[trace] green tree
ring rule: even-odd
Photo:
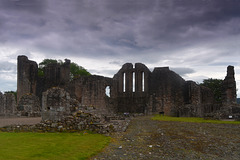
[[[58,61],[54,59],[44,59],[43,61],[39,63],[38,76],[43,77],[44,75],[43,68],[49,64],[59,63],[58,62]]]
[[[73,62],[70,64],[70,73],[71,79],[76,78],[80,76],[92,75],[86,70],[86,69],[81,66],[80,66],[77,64]]]
[[[201,85],[209,88],[213,91],[215,100],[218,102],[221,102],[222,98],[221,100],[222,92],[222,84],[223,80],[219,79],[218,79],[208,78],[210,79],[205,79],[204,78],[203,83],[199,84]]]
[[[89,75],[91,75],[84,67],[80,66],[77,64],[73,62],[71,62],[70,67],[70,77],[71,79],[76,78],[80,76]],[[62,65],[63,63],[63,61],[62,60],[48,59],[44,59],[40,64],[39,62],[39,66],[38,75],[41,77],[45,76],[44,75],[43,68],[49,64],[53,64],[56,63]]]

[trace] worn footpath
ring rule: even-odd
[[[153,121],[150,116],[143,116],[141,117],[137,117],[132,120],[126,132],[122,133],[116,133],[112,135],[113,139],[111,143],[100,153],[94,157],[90,158],[93,160],[129,160],[133,159],[142,160],[148,160],[169,159],[173,160],[186,159],[207,159],[211,160],[214,159],[219,160],[223,159],[240,160],[240,125],[228,124],[193,123],[181,122],[173,122]]]
[[[12,125],[31,125],[35,124],[40,123],[42,119],[40,118],[42,117],[30,117],[32,118],[26,117],[10,117],[6,118],[4,117],[0,117],[0,127],[2,127]]]

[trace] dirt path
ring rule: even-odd
[[[15,124],[20,125],[30,125],[39,123],[41,121],[41,117],[35,117],[27,118],[29,117],[24,118],[26,117],[16,118],[18,117],[14,118],[2,118],[1,116],[0,121],[0,127],[2,127]]]
[[[240,160],[240,125],[218,124],[171,122],[154,121],[149,118],[151,117],[137,117],[131,121],[130,125],[126,132],[121,134],[119,133],[113,135],[113,142],[100,154],[92,158],[92,160],[129,160],[133,159],[140,160],[150,160],[169,159],[173,160],[186,159],[223,159]]]

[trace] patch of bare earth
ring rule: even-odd
[[[154,121],[149,117],[137,117],[132,120],[126,132],[124,133],[116,133],[112,136],[113,140],[105,150],[91,159],[96,160],[129,160],[133,159],[148,160],[169,159],[173,160],[186,159],[206,159],[210,160],[214,159],[219,160],[223,159],[240,160],[240,125],[228,124],[193,123],[179,122],[172,122]]]
[[[0,127],[2,127],[12,125],[31,125],[36,124],[41,122],[41,117],[16,117],[8,118],[0,117]]]

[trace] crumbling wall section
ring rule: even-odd
[[[67,59],[65,59],[65,62],[61,65],[56,63],[52,64],[48,64],[43,70],[44,74],[43,82],[44,80],[44,91],[52,87],[64,87],[69,82],[70,78],[70,65],[71,61]]]
[[[23,95],[33,93],[31,94],[36,94],[37,83],[38,75],[38,66],[36,62],[28,60],[29,59],[25,56],[18,56],[17,76],[17,101],[18,103],[20,99]]]
[[[228,66],[227,69],[227,74],[223,82],[222,87],[223,87],[222,92],[222,100],[224,104],[236,104],[237,100],[236,99],[236,85],[235,76],[234,67],[232,66]]]
[[[31,94],[27,94],[23,96],[22,96],[20,100],[19,101],[17,108],[18,113],[16,113],[20,116],[36,117],[40,117],[41,115],[41,108],[39,98],[35,95]]]
[[[68,116],[73,112],[77,110],[77,107],[78,109],[80,105],[78,101],[70,97],[70,94],[63,89],[58,87],[54,87],[50,89],[43,93],[42,102],[42,119],[45,120],[50,120],[57,121],[62,119],[67,116]]]
[[[178,116],[179,112],[178,114],[179,107],[183,106],[184,102],[183,91],[185,80],[180,77],[179,75],[172,71],[167,67],[158,67],[160,68],[155,68],[152,73],[151,82],[151,93],[153,96],[153,112],[163,112],[167,115]]]
[[[16,100],[14,94],[10,93],[6,93],[4,94],[0,92],[0,115],[5,116],[11,116],[15,114],[16,112]]]
[[[221,116],[223,118],[227,118],[230,116],[234,116],[232,115],[238,116],[240,113],[235,112],[239,109],[236,108],[240,108],[237,104],[236,93],[236,85],[235,76],[234,67],[232,66],[228,66],[227,69],[227,74],[222,84],[222,99]]]
[[[112,112],[110,108],[112,108],[112,105],[108,103],[110,103],[110,98],[115,93],[111,91],[113,90],[115,84],[111,78],[104,77],[102,76],[91,75],[89,76],[80,76],[79,78],[75,79],[68,85],[66,90],[70,93],[72,97],[76,98],[80,103],[81,105],[86,106],[91,106],[95,108],[101,113],[105,113]],[[109,91],[109,95],[106,95],[106,90],[108,89]]]

